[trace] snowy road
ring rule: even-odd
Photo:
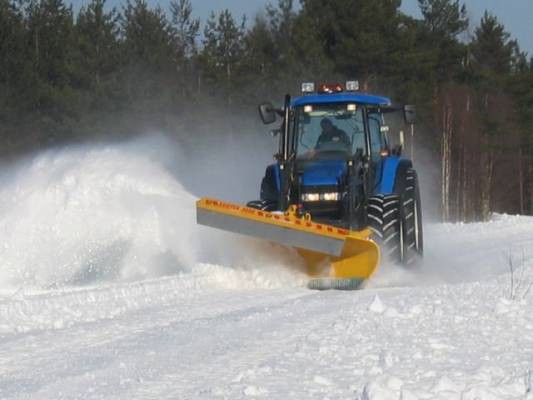
[[[434,282],[442,277],[422,272],[398,275],[382,273],[370,286],[382,285],[386,276],[398,278],[412,287],[376,287],[356,292],[313,292],[299,288],[231,290],[219,287],[221,280],[210,279],[219,272],[206,266],[205,272],[132,283],[118,283],[89,288],[55,290],[39,294],[18,293],[0,303],[0,394],[2,398],[24,399],[117,398],[162,399],[244,398],[449,399],[524,399],[528,388],[527,374],[533,366],[533,317],[532,296],[525,293],[533,277],[526,265],[516,267],[521,283],[514,300],[510,299],[510,278],[506,270],[496,271],[497,264],[504,264],[505,259],[490,239],[485,246],[474,247],[472,251],[486,254],[473,265],[468,258],[462,267],[472,275],[478,270],[478,280],[465,283]],[[462,236],[453,240],[466,245],[476,230],[488,239],[498,238],[505,233],[507,243],[516,242],[533,245],[533,238],[524,241],[524,233],[533,232],[533,219],[501,216],[495,223],[459,226],[432,226],[431,230]],[[444,260],[457,270],[464,256],[459,247]],[[424,286],[415,286],[416,275],[432,278]],[[506,244],[500,244],[500,250],[506,250]]]
[[[0,258],[0,399],[349,399],[360,400],[463,399],[533,399],[533,288],[533,217],[496,216],[492,222],[466,225],[427,225],[425,266],[409,273],[391,265],[383,267],[365,290],[354,292],[315,292],[302,288],[302,276],[284,266],[284,258],[261,245],[221,234],[205,239],[211,253],[205,260],[203,248],[187,253],[198,232],[182,218],[192,215],[190,208],[178,209],[169,205],[191,200],[173,180],[144,159],[133,160],[130,175],[110,173],[106,160],[116,160],[121,154],[99,152],[69,157],[62,155],[37,160],[23,180],[4,183],[0,198]],[[240,243],[250,249],[243,254],[229,250]],[[37,216],[28,211],[37,200],[41,211]],[[213,251],[213,245],[224,241],[224,252]],[[509,253],[514,265],[513,284],[509,270]],[[174,269],[168,261],[173,254],[178,260]],[[180,218],[180,230],[176,228],[176,213]],[[40,173],[52,170],[43,181]]]

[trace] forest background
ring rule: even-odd
[[[437,163],[438,214],[443,221],[471,221],[488,219],[493,212],[533,214],[533,62],[494,15],[486,13],[480,21],[468,21],[468,10],[457,0],[418,0],[422,17],[418,19],[400,12],[401,0],[301,0],[297,5],[291,0],[279,0],[249,20],[224,9],[203,21],[193,17],[193,6],[189,0],[171,0],[169,10],[151,6],[144,0],[128,0],[121,9],[107,7],[104,0],[93,0],[76,12],[64,0],[0,0],[0,159],[8,163],[38,149],[89,141],[120,140],[150,132],[162,132],[172,137],[197,137],[230,131],[237,147],[240,135],[265,135],[266,129],[258,125],[256,105],[265,100],[281,100],[285,93],[298,94],[301,81],[341,81],[358,78],[363,90],[392,97],[395,102],[416,104],[418,112],[415,149]]]

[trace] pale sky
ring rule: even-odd
[[[533,57],[533,0],[463,0],[467,7],[471,22],[470,32],[478,24],[485,10],[493,13],[511,34],[513,38],[518,39],[521,48]],[[264,8],[266,4],[271,3],[277,4],[277,0],[191,0],[195,15],[205,21],[211,11],[218,11],[228,8],[237,18],[246,13],[248,20],[252,20],[256,13]],[[408,14],[418,16],[420,15],[417,0],[402,0],[402,10]],[[168,9],[169,0],[160,1],[148,0],[149,3],[154,5],[159,4],[163,9]],[[116,0],[108,0],[108,4],[119,8],[126,1]],[[75,9],[88,2],[88,0],[72,0]],[[295,0],[295,4],[300,3]]]

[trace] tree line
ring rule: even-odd
[[[286,92],[297,93],[301,81],[333,81],[358,78],[363,90],[388,95],[399,102],[417,104],[419,119],[415,147],[424,149],[439,162],[440,214],[445,221],[468,221],[488,218],[491,212],[533,213],[533,64],[494,15],[485,13],[481,21],[469,21],[466,7],[457,0],[418,0],[422,18],[415,18],[400,12],[401,0],[301,0],[297,7],[293,0],[282,0],[267,6],[249,21],[226,10],[211,14],[204,22],[194,17],[190,0],[171,0],[169,10],[150,6],[146,0],[129,0],[119,9],[109,8],[103,0],[92,0],[76,12],[63,0],[0,0],[0,157],[7,161],[35,149],[78,141],[120,138],[156,129],[177,136],[213,131],[220,120],[237,135],[246,128],[258,130],[256,125],[242,115],[255,115],[255,105],[265,99],[280,99]]]

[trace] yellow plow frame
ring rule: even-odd
[[[308,287],[316,289],[353,289],[358,287],[361,283],[372,275],[380,261],[379,247],[370,238],[371,232],[368,228],[360,231],[352,231],[329,225],[316,223],[311,220],[308,216],[298,217],[294,206],[284,213],[268,212],[218,200],[204,198],[197,201],[197,220],[199,224],[275,242],[285,246],[294,248],[305,261],[308,273],[311,278]]]

